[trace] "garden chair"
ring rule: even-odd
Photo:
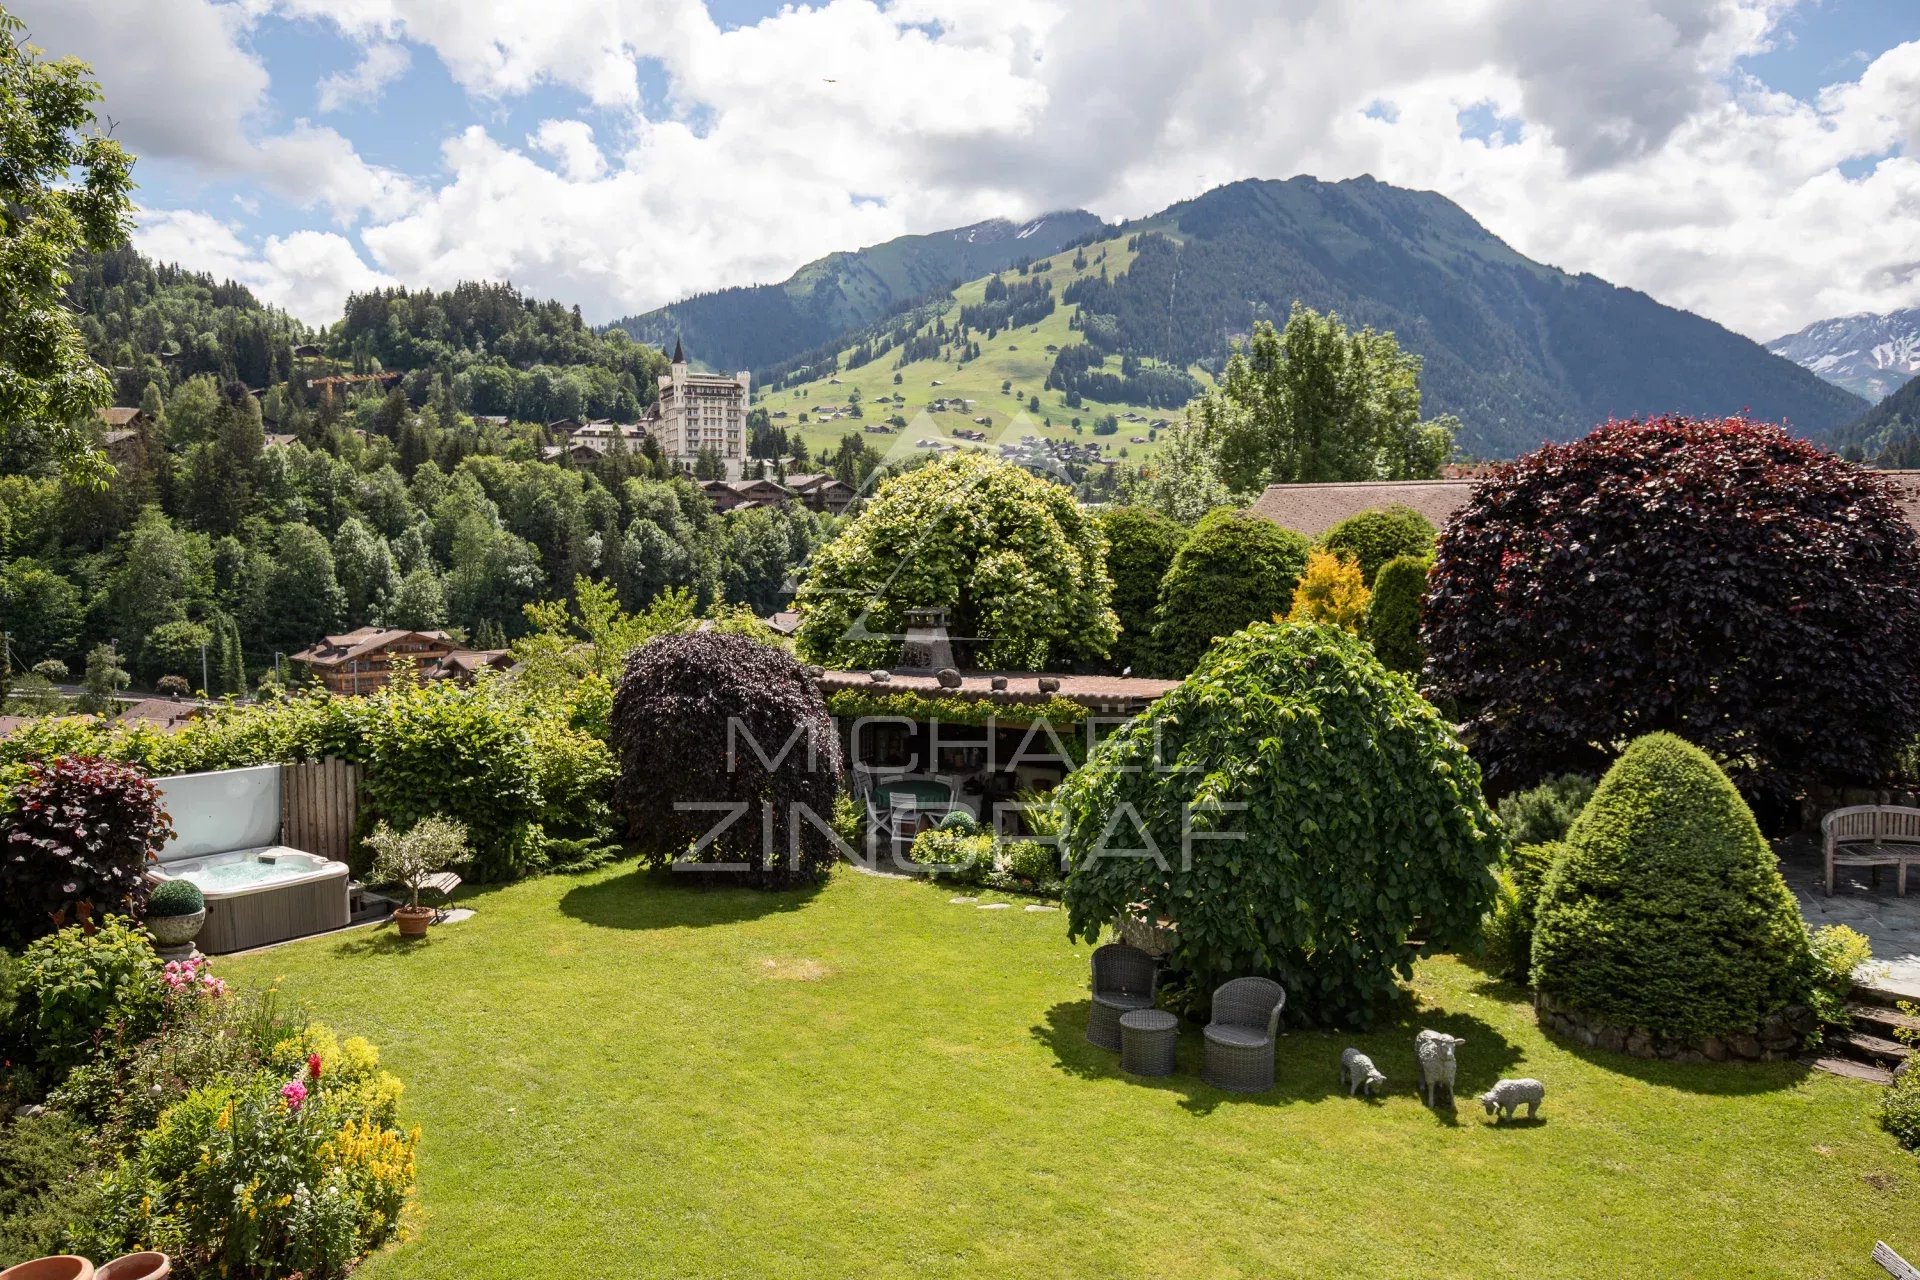
[[[1127,1012],[1154,1007],[1158,963],[1144,951],[1121,943],[1109,943],[1096,949],[1092,957],[1091,1004],[1086,1035],[1089,1043],[1117,1052],[1122,1046],[1120,1019]]]
[[[1279,1019],[1286,1000],[1285,989],[1271,979],[1244,976],[1220,985],[1213,995],[1211,1020],[1204,1032],[1205,1054],[1204,1080],[1218,1089],[1236,1092],[1260,1092],[1273,1086],[1275,1079],[1275,1051]]]

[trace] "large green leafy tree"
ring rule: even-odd
[[[1055,793],[1068,869],[1065,898],[1074,935],[1092,939],[1132,903],[1178,923],[1173,962],[1207,984],[1238,974],[1269,974],[1288,988],[1288,1010],[1320,1024],[1366,1024],[1411,967],[1416,920],[1432,947],[1445,948],[1475,938],[1505,840],[1479,789],[1479,771],[1444,719],[1404,681],[1386,673],[1364,642],[1336,628],[1260,622],[1218,643],[1183,683],[1103,741]]]
[[[1747,795],[1789,796],[1804,783],[1878,780],[1920,730],[1920,547],[1891,484],[1767,423],[1670,418],[1608,423],[1578,442],[1547,446],[1498,471],[1449,522],[1430,581],[1423,635],[1433,685],[1463,711],[1476,756],[1503,790],[1558,772],[1594,772],[1629,739],[1658,729],[1679,733],[1724,760]]]
[[[1195,402],[1193,418],[1215,458],[1220,478],[1237,493],[1277,483],[1435,477],[1451,448],[1454,424],[1446,419],[1424,422],[1420,418],[1420,357],[1402,350],[1392,332],[1347,329],[1334,314],[1324,315],[1295,302],[1284,330],[1259,321],[1248,344],[1233,353],[1218,383]]]
[[[896,663],[911,607],[945,607],[955,640],[973,649],[979,665],[1013,669],[1039,669],[1049,664],[1105,657],[1117,635],[1103,536],[1069,490],[1010,464],[966,451],[897,476],[883,483],[848,529],[819,550],[796,600],[804,618],[797,636],[801,653],[813,661],[859,667]]]
[[[1162,582],[1152,637],[1152,663],[1159,673],[1176,679],[1192,670],[1215,639],[1254,622],[1266,621],[1288,611],[1311,546],[1305,537],[1247,512],[1221,508],[1203,519],[1176,555]]]
[[[1706,753],[1669,733],[1657,733],[1635,740],[1607,773],[1567,835],[1567,851],[1550,872],[1539,907],[1533,942],[1533,980],[1543,993],[1624,1029],[1683,1039],[1755,1030],[1762,1019],[1803,997],[1809,939],[1795,902],[1747,804]]]
[[[69,58],[46,62],[36,47],[23,44],[20,20],[0,8],[0,186],[0,453],[16,466],[44,459],[58,463],[75,479],[97,479],[108,470],[103,457],[92,447],[89,429],[94,413],[114,398],[110,376],[89,357],[64,299],[70,261],[77,251],[106,251],[124,240],[129,223],[132,157],[117,143],[95,130],[94,106],[102,94],[82,63]]]
[[[1106,563],[1113,582],[1112,605],[1121,630],[1111,655],[1114,665],[1144,668],[1150,647],[1151,631],[1161,583],[1186,537],[1186,530],[1165,515],[1146,507],[1124,506],[1106,509],[1097,517],[1108,544]]]
[[[47,658],[70,660],[82,629],[83,613],[80,593],[70,580],[39,562],[24,557],[0,566],[0,618],[4,618],[12,664],[24,670]]]

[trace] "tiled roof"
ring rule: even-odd
[[[140,720],[150,722],[169,732],[178,731],[187,721],[198,717],[203,709],[198,704],[189,702],[178,702],[161,698],[148,698],[128,705],[121,709],[117,718],[123,721]]]
[[[1010,706],[1042,703],[1055,696],[1082,703],[1098,711],[1134,713],[1177,685],[1178,681],[1102,675],[1042,675],[1035,673],[992,673],[963,675],[959,689],[943,688],[933,674],[891,673],[888,681],[875,683],[866,671],[824,671],[817,679],[823,695],[852,689],[882,695],[892,692],[911,692],[939,696],[952,696],[979,701],[1004,702]],[[1059,682],[1059,689],[1043,693],[1037,683],[1042,678]],[[996,674],[1003,674],[1008,688],[995,691],[990,684]]]
[[[1396,505],[1411,507],[1440,529],[1468,501],[1476,482],[1469,480],[1437,480],[1427,481],[1278,484],[1268,486],[1251,507],[1252,513],[1312,538],[1352,515]]]
[[[101,421],[111,427],[127,427],[142,413],[139,407],[116,406],[99,409],[98,414]]]

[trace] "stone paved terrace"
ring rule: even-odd
[[[1862,984],[1920,1001],[1920,873],[1909,871],[1909,896],[1897,896],[1895,870],[1882,870],[1879,887],[1872,886],[1868,869],[1842,868],[1833,896],[1824,893],[1822,852],[1817,837],[1802,835],[1777,843],[1782,874],[1798,898],[1804,918],[1815,928],[1828,924],[1845,924],[1868,936],[1874,953],[1874,972],[1855,975]]]

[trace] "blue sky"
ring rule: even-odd
[[[843,0],[808,8],[713,0],[11,0],[44,46],[94,63],[119,135],[140,155],[143,248],[239,279],[313,321],[331,318],[347,290],[390,282],[442,285],[479,274],[570,299],[601,321],[700,289],[779,278],[820,253],[975,220],[1080,205],[1110,218],[1138,216],[1232,178],[1358,175],[1444,192],[1526,254],[1641,288],[1761,338],[1837,312],[1920,303],[1909,230],[1920,209],[1920,3],[1907,0],[1475,0],[1440,7],[1420,0],[1192,0],[1176,24],[1146,0],[1062,0],[1050,7],[969,0]]]

